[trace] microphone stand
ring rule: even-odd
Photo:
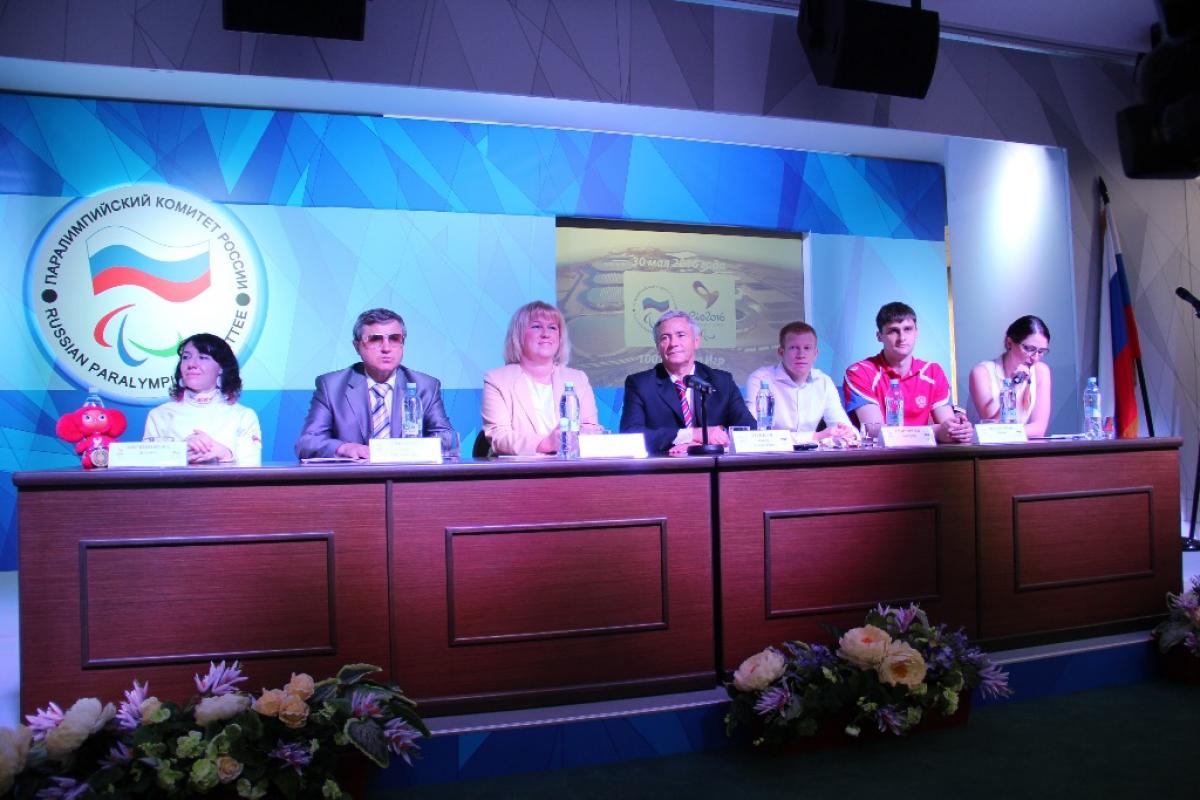
[[[720,455],[724,453],[724,446],[717,444],[710,444],[708,440],[708,425],[706,399],[709,393],[713,391],[712,387],[702,388],[693,384],[693,388],[699,396],[699,407],[702,430],[702,443],[690,445],[687,451],[689,455]]]
[[[1198,449],[1192,501],[1188,536],[1181,539],[1183,552],[1194,552],[1200,550],[1200,545],[1195,539],[1198,505],[1200,505],[1200,449]],[[1182,294],[1177,290],[1178,295],[1192,304],[1196,317],[1200,320],[1200,307]]]
[[[1198,501],[1200,498],[1200,452],[1198,452],[1197,465],[1197,472],[1194,485],[1188,536],[1181,539],[1183,552],[1192,552],[1200,550],[1200,545],[1195,539],[1196,520]]]

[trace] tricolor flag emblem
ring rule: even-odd
[[[184,302],[194,299],[211,286],[211,275],[209,241],[205,241],[190,245],[170,246],[155,241],[129,228],[115,226],[102,229],[88,239],[88,254],[93,293],[98,295],[107,290],[122,286],[139,286],[170,302]]]
[[[1137,325],[1134,318],[1132,296],[1126,275],[1122,251],[1110,205],[1104,196],[1101,225],[1104,236],[1103,247],[1104,275],[1101,289],[1099,363],[1099,380],[1104,416],[1115,416],[1116,437],[1121,438],[1136,438],[1139,433],[1139,416],[1136,395],[1137,363],[1141,357]]]

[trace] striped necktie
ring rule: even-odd
[[[693,418],[692,411],[687,396],[687,389],[683,381],[682,380],[674,382],[680,398],[682,412],[684,423],[684,427],[689,428],[693,426]]]
[[[371,438],[390,438],[391,426],[386,399],[391,390],[391,385],[387,383],[376,383],[371,388],[374,399],[371,415],[372,425]]]

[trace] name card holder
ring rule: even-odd
[[[732,432],[732,440],[735,454],[783,452],[789,453],[793,452],[792,432],[785,430],[739,430]]]
[[[580,457],[585,459],[590,458],[647,458],[647,453],[644,434],[640,433],[628,433],[624,434],[580,434],[579,439]]]
[[[884,447],[936,447],[937,444],[933,429],[928,426],[882,426],[880,430]]]
[[[1024,424],[994,424],[978,424],[975,428],[979,444],[984,445],[996,444],[1025,443],[1028,439]]]
[[[393,464],[400,463],[423,464],[439,464],[443,463],[440,437],[424,437],[422,438],[388,438],[370,439],[369,444],[369,464]]]
[[[181,441],[111,442],[108,451],[110,468],[152,467],[187,467],[187,442]]]

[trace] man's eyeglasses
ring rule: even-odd
[[[1040,348],[1022,343],[1020,343],[1020,347],[1024,351],[1026,355],[1031,356],[1045,357],[1049,352],[1049,348]]]
[[[370,348],[377,349],[381,347],[385,341],[393,347],[398,347],[404,343],[404,338],[400,333],[387,334],[389,335],[377,334],[373,334],[363,337],[360,341],[366,346]]]

